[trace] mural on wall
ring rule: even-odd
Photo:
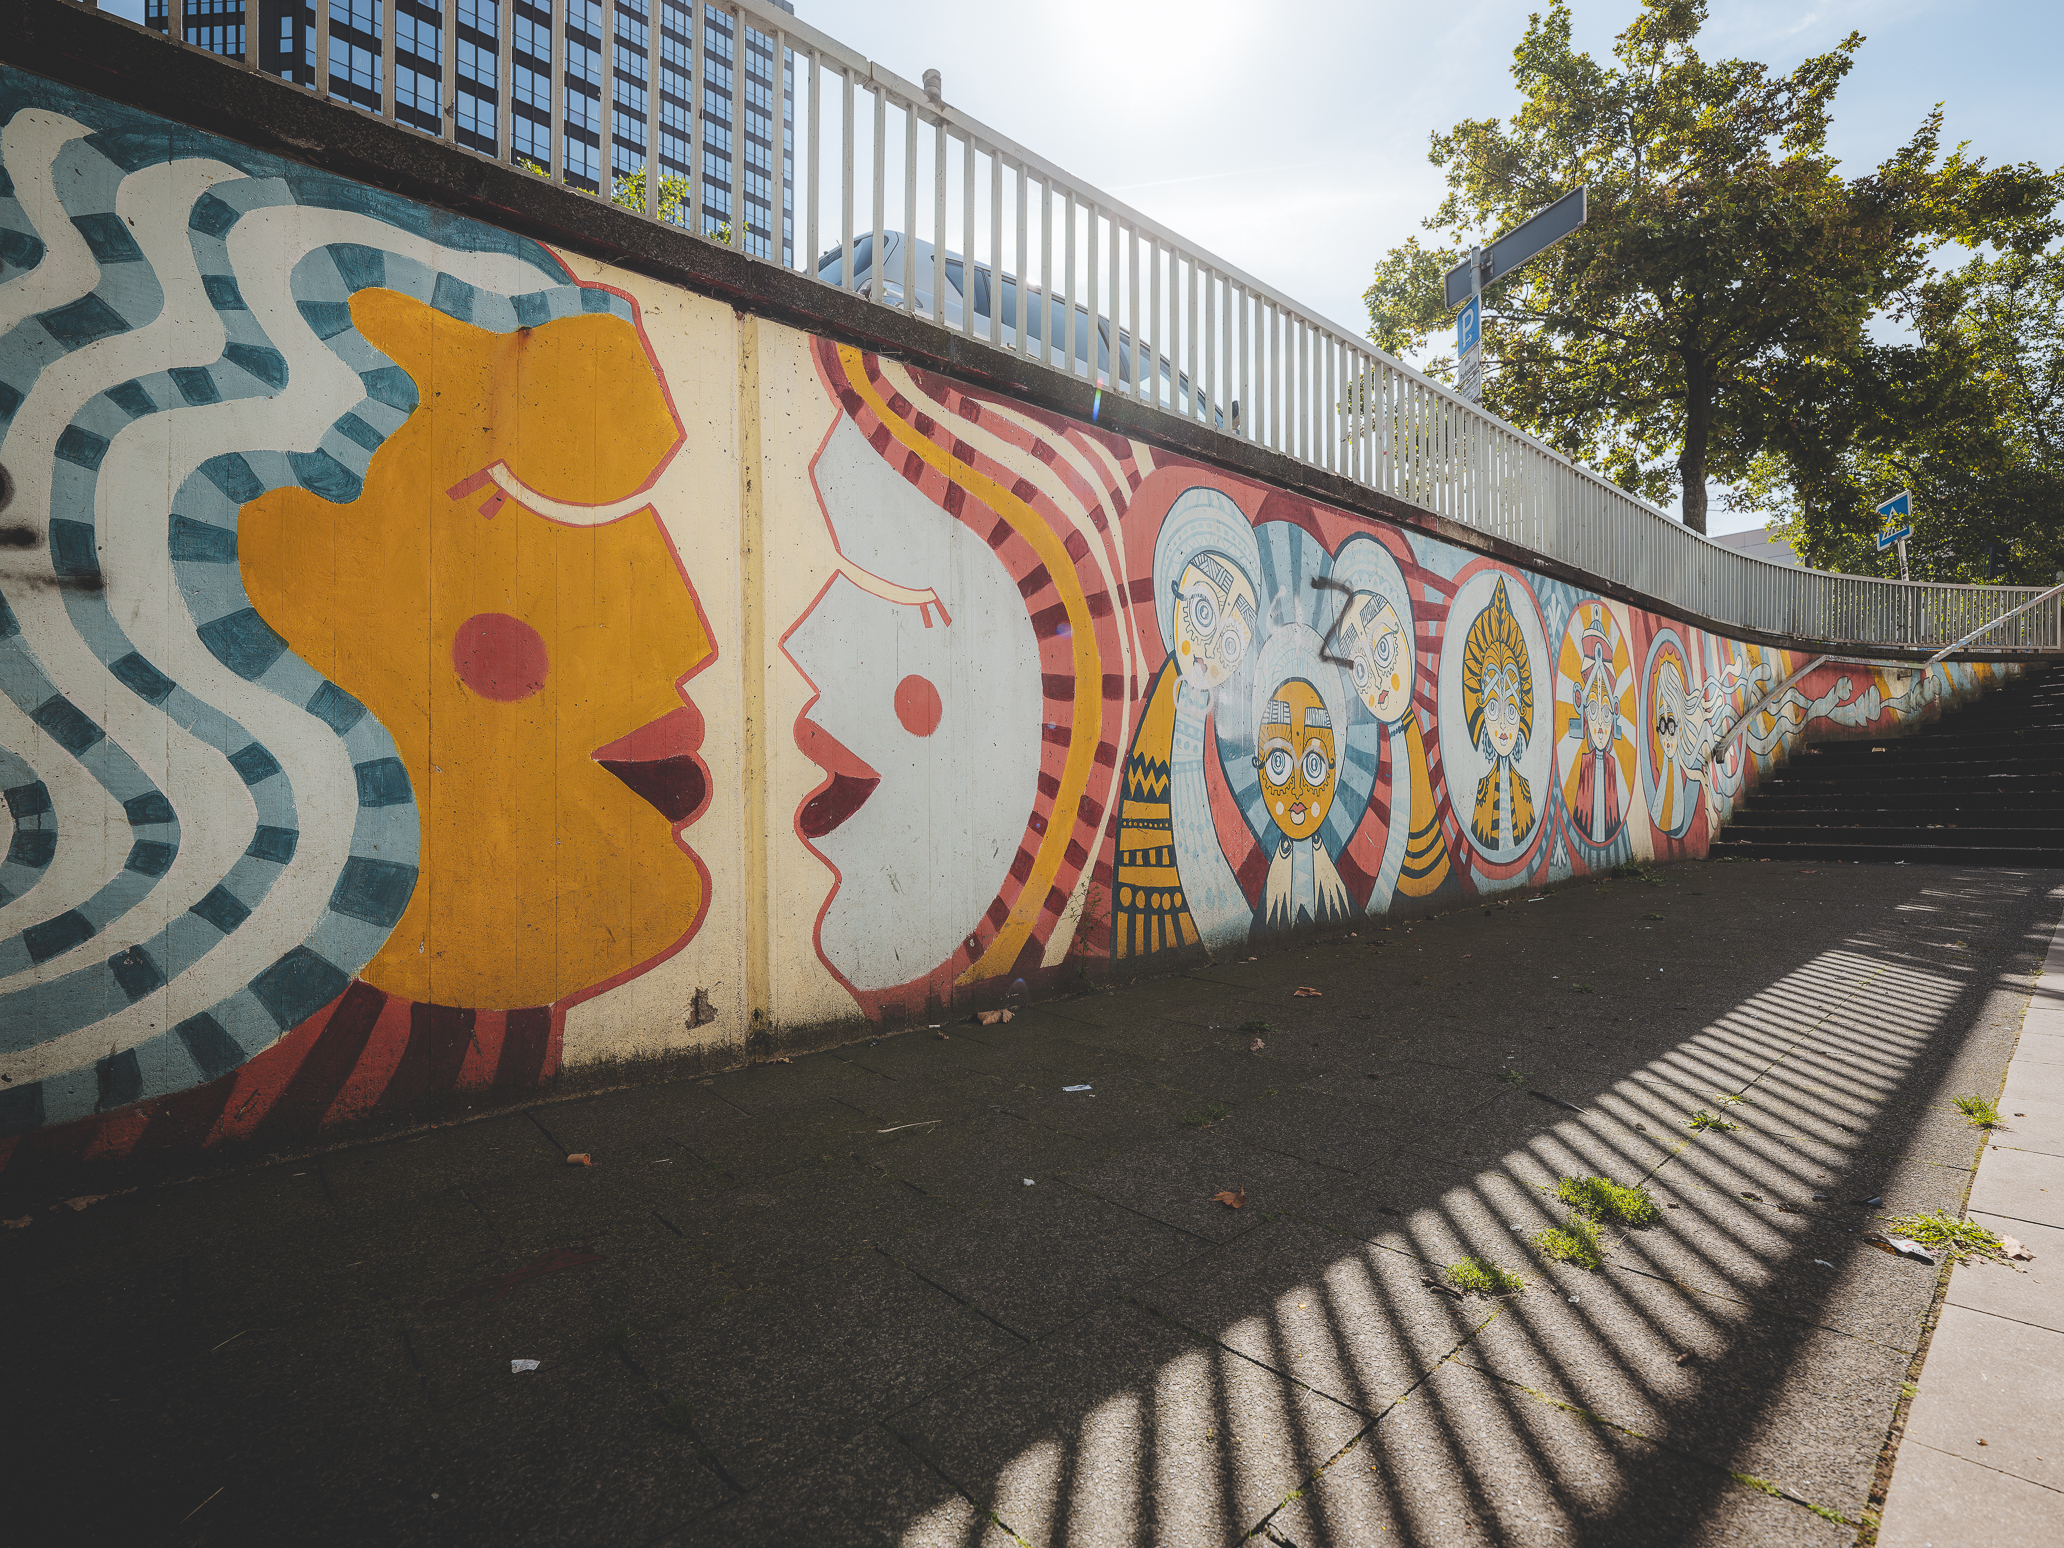
[[[0,784],[11,829],[0,869],[0,1164],[303,1138],[321,1125],[467,1093],[533,1091],[559,1069],[569,1016],[609,1058],[675,968],[707,951],[773,983],[764,1013],[897,1020],[1071,981],[1083,967],[1147,969],[1408,909],[1435,909],[1642,860],[1702,854],[1737,799],[1805,734],[1877,733],[1991,674],[1824,665],[1713,635],[1398,525],[1361,518],[964,384],[766,322],[750,378],[733,313],[641,280],[644,303],[532,242],[22,75],[0,70],[0,453],[14,490],[0,521]],[[757,863],[781,879],[780,917],[753,943],[751,885],[720,888],[687,832],[721,798],[766,812]],[[747,543],[725,415],[761,380],[767,532]],[[719,640],[691,574],[754,546],[781,575],[704,589],[764,631],[760,641]],[[687,1018],[659,1016],[668,1049],[742,1039],[696,989]],[[781,722],[715,784],[701,747],[780,704]],[[746,823],[725,821],[697,841],[750,884]]]
[[[1605,870],[1624,861],[1702,853],[1739,793],[1801,730],[1882,727],[1990,676],[1988,667],[1922,675],[1893,668],[1823,667],[1761,702],[1802,660],[1708,634],[1411,532],[1368,522],[942,378],[819,340],[813,350],[831,421],[813,473],[818,503],[838,542],[842,569],[785,641],[818,694],[796,724],[795,741],[827,774],[796,815],[797,831],[832,872],[815,949],[868,1015],[914,1014],[997,979],[1014,983],[1073,958],[1133,965],[1157,956],[1245,947],[1271,935]],[[906,920],[913,870],[927,868],[927,897],[955,899],[950,916]]]
[[[574,277],[538,245],[8,71],[0,73],[0,456],[13,480],[0,572],[0,772],[15,832],[0,878],[0,1136],[118,1110],[149,1115],[171,1143],[199,1143],[228,1127],[314,1127],[340,1102],[361,1111],[469,1089],[532,1088],[554,1070],[565,1007],[643,971],[694,934],[710,902],[706,871],[680,836],[709,798],[699,712],[683,686],[716,655],[690,579],[645,494],[685,439],[632,301]]]

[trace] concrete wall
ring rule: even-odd
[[[1738,797],[1802,733],[1884,732],[1993,672],[1824,667],[1713,747],[1713,734],[1807,658],[1722,637],[1440,538],[1432,522],[1387,524],[1177,453],[1066,417],[18,72],[0,70],[0,455],[14,486],[0,526],[0,766],[13,834],[0,878],[0,1160],[70,1162],[307,1143],[328,1126],[502,1103],[571,1074],[690,1054],[718,1064],[834,1036],[839,1023],[903,1024],[1268,939],[1701,852]]]

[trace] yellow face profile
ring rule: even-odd
[[[243,575],[254,606],[305,660],[363,703],[395,739],[421,819],[420,872],[406,912],[361,976],[378,988],[418,1001],[488,1009],[546,1005],[651,961],[695,927],[706,897],[701,865],[677,835],[707,798],[700,717],[679,686],[714,650],[674,545],[640,495],[676,451],[682,433],[637,328],[617,315],[583,314],[505,335],[482,330],[392,291],[366,290],[351,302],[358,329],[416,382],[419,406],[373,456],[359,497],[339,505],[297,487],[274,490],[245,507],[238,536]],[[624,506],[629,513],[580,526],[533,511],[525,502]],[[478,475],[499,465],[517,492],[505,497]]]
[[[1401,619],[1393,603],[1370,592],[1359,592],[1351,600],[1340,630],[1341,653],[1351,660],[1354,689],[1370,711],[1382,724],[1395,725],[1409,708],[1413,687],[1413,664]]]
[[[1330,808],[1337,783],[1334,728],[1317,690],[1304,679],[1290,679],[1278,686],[1270,696],[1257,739],[1257,762],[1268,813],[1285,836],[1296,841],[1309,838],[1318,831]]]

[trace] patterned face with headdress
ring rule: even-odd
[[[1585,736],[1593,751],[1603,755],[1611,746],[1617,727],[1618,716],[1612,668],[1612,645],[1602,626],[1598,611],[1594,612],[1579,641],[1579,650],[1585,664],[1580,697]]]
[[[1494,759],[1509,759],[1518,755],[1530,735],[1533,706],[1532,674],[1526,644],[1508,600],[1505,579],[1499,578],[1490,606],[1477,615],[1467,637],[1462,679],[1464,720],[1472,743]]]

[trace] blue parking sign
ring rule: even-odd
[[[1458,346],[1458,357],[1466,356],[1478,347],[1480,340],[1480,296],[1473,295],[1459,312],[1457,322]]]

